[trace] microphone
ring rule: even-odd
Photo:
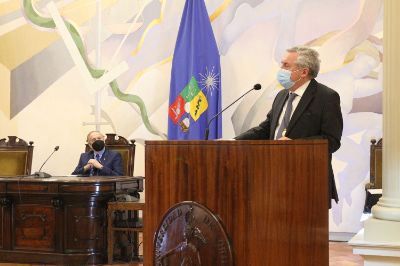
[[[51,175],[45,172],[41,172],[41,170],[46,163],[51,157],[55,152],[59,150],[59,146],[55,146],[54,150],[53,151],[50,155],[44,162],[39,169],[39,171],[35,172],[34,175],[36,177],[43,178],[47,178],[51,177]]]
[[[261,89],[261,85],[259,84],[255,84],[253,88],[249,90],[233,102],[218,113],[211,118],[208,123],[207,127],[205,131],[205,140],[208,140],[209,132],[209,127],[212,121],[216,118],[223,112],[242,98],[250,92],[254,90],[259,90]]]

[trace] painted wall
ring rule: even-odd
[[[47,24],[35,25],[28,19],[33,11],[25,10],[21,2],[29,7],[30,0],[0,0],[0,136],[16,135],[26,140],[35,142],[33,170],[37,170],[56,145],[61,148],[43,169],[54,175],[64,175],[72,172],[84,147],[86,133],[95,127],[84,123],[95,122],[95,111],[100,109],[101,121],[109,124],[100,126],[103,132],[115,132],[130,139],[137,139],[136,175],[144,175],[144,140],[160,138],[167,130],[167,116],[171,60],[183,7],[185,0],[55,0],[56,10],[77,28],[85,44],[85,52],[92,65],[114,74],[119,63],[126,62],[129,70],[117,76],[118,90],[127,94],[139,96],[147,109],[150,125],[145,126],[136,103],[122,100],[109,86],[102,86],[96,94],[94,87],[88,86],[89,76],[75,63],[83,58],[80,54],[71,52],[62,37],[65,33],[57,31]],[[320,52],[322,61],[321,72],[317,80],[333,88],[340,94],[344,123],[344,130],[341,149],[335,153],[333,161],[340,201],[330,212],[330,231],[357,232],[361,227],[360,218],[364,202],[364,185],[369,179],[369,140],[382,136],[382,75],[383,1],[377,0],[205,0],[221,55],[223,107],[257,83],[263,84],[263,91],[253,93],[223,114],[223,138],[230,138],[263,120],[280,88],[275,80],[281,57],[287,48],[296,45],[311,45]],[[42,17],[51,17],[47,0],[36,0],[33,5]],[[101,2],[101,18],[95,8]],[[99,35],[96,30],[99,20],[101,30]],[[96,97],[100,98],[100,104],[96,106]],[[149,127],[159,134],[149,133]]]

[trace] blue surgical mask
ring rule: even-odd
[[[286,89],[288,89],[292,87],[295,83],[295,81],[292,81],[291,78],[292,71],[284,69],[280,69],[277,74],[277,81]],[[296,69],[295,71],[297,71]]]

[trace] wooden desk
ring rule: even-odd
[[[0,177],[0,261],[7,262],[56,264],[78,265],[87,264],[100,264],[106,262],[106,233],[107,223],[106,214],[107,202],[116,194],[128,191],[143,190],[143,179],[132,177],[55,177],[44,179],[28,177]]]

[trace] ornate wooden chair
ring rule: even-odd
[[[372,139],[370,149],[370,182],[365,185],[366,197],[364,208],[364,213],[370,213],[372,206],[376,204],[381,196],[382,195],[381,191],[382,187],[382,138],[378,142],[374,139]]]
[[[34,146],[32,141],[29,142],[29,144],[25,141],[15,136],[9,136],[6,138],[0,139],[0,176],[17,176],[30,175],[31,171],[32,163],[33,150]]]

